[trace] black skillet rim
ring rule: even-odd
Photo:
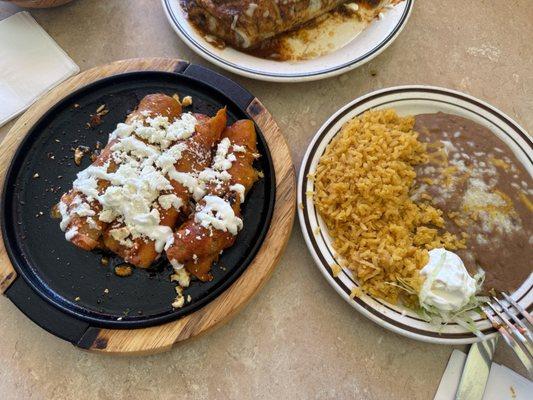
[[[42,115],[29,130],[12,157],[5,178],[2,190],[1,202],[2,206],[0,223],[5,247],[12,265],[33,293],[38,293],[38,297],[57,310],[81,322],[89,323],[89,327],[129,329],[160,325],[164,323],[174,321],[197,311],[214,300],[234,283],[252,262],[263,243],[270,226],[275,205],[276,189],[276,180],[274,167],[268,144],[260,128],[254,122],[259,138],[265,145],[266,152],[262,155],[267,162],[271,178],[268,186],[270,195],[265,221],[257,236],[256,240],[242,263],[236,266],[233,273],[218,285],[214,290],[191,305],[183,312],[177,311],[169,314],[151,317],[143,320],[113,320],[90,316],[98,313],[87,310],[87,314],[79,313],[54,300],[32,282],[31,273],[21,265],[22,254],[18,254],[15,233],[7,227],[6,217],[12,206],[13,197],[8,195],[9,187],[13,186],[13,180],[15,161],[20,158],[35,130],[43,121],[73,99],[94,88],[107,85],[119,80],[126,80],[131,77],[151,76],[158,75],[173,79],[182,79],[189,80],[192,84],[202,86],[206,89],[207,94],[214,91],[226,101],[246,115],[250,116],[246,109],[251,104],[255,97],[235,82],[206,68],[188,64],[184,71],[173,72],[152,70],[121,73],[94,81],[77,89],[61,99]],[[12,302],[32,320],[45,329],[53,332],[34,318],[35,313],[25,308],[31,307],[31,302],[21,302],[6,293]],[[211,84],[184,73],[190,67],[197,67],[196,76],[206,73],[211,74]],[[229,86],[232,97],[215,86],[218,83]],[[232,98],[234,96],[244,96],[245,100]]]

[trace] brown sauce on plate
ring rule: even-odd
[[[354,0],[348,3],[356,3],[360,10],[354,11],[346,7],[346,2],[331,10],[287,31],[282,32],[270,38],[264,40],[257,45],[251,48],[245,49],[240,48],[239,51],[246,53],[255,57],[277,61],[292,61],[312,59],[322,55],[311,52],[305,52],[305,55],[295,54],[295,50],[288,44],[291,39],[295,39],[304,44],[310,44],[317,40],[317,35],[328,34],[332,34],[321,25],[332,24],[338,24],[349,21],[360,21],[364,20],[368,22],[378,17],[379,13],[383,10],[382,0]],[[210,33],[205,27],[207,21],[199,22],[192,18],[189,18],[190,25],[209,43],[219,49],[223,49],[227,47],[225,40]],[[394,5],[404,0],[392,0],[386,4]],[[183,9],[187,10],[187,0],[181,0]],[[239,8],[236,15],[243,11]]]
[[[348,21],[367,19],[376,17],[382,9],[377,7],[379,7],[381,0],[360,0],[352,2],[357,4],[360,8],[366,10],[366,14],[358,11],[353,11],[347,8],[342,4],[332,10],[293,29],[279,34],[269,39],[264,40],[259,46],[241,51],[257,57],[267,59],[278,61],[292,61],[317,58],[320,54],[309,54],[305,57],[296,56],[293,52],[293,50],[288,44],[288,40],[293,39],[297,39],[303,43],[308,44],[317,39],[316,35],[325,33],[319,26],[326,21],[331,24],[339,24],[343,22]],[[373,15],[368,12],[374,10]]]
[[[413,198],[420,201],[428,201],[443,211],[447,231],[459,235],[466,234],[466,249],[456,250],[472,275],[480,267],[486,272],[484,290],[514,291],[532,274],[533,244],[532,196],[533,188],[531,176],[507,145],[487,128],[463,117],[442,113],[416,115],[415,131],[419,133],[419,140],[428,143],[429,163],[417,167],[417,181],[412,193]]]

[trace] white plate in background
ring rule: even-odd
[[[299,61],[274,61],[253,56],[229,47],[222,49],[216,47],[206,41],[203,37],[189,22],[179,0],[162,0],[162,4],[170,24],[183,41],[198,54],[207,60],[231,72],[251,78],[268,81],[287,82],[308,81],[322,79],[340,74],[353,69],[367,62],[375,57],[388,47],[397,37],[407,22],[414,4],[414,0],[405,0],[383,13],[383,18],[375,20],[349,43],[335,51],[311,60]]]

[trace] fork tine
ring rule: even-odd
[[[507,326],[507,328],[511,330],[511,333],[515,335],[521,342],[525,343],[527,340],[523,335],[507,318],[503,313],[503,309],[502,307],[502,311],[499,311],[495,305],[490,302],[487,302],[488,305],[495,313]]]
[[[532,328],[533,330],[533,316],[528,312],[519,304],[506,293],[502,291],[502,294],[508,302],[514,306],[522,315],[529,324],[531,330]]]
[[[518,316],[505,306],[498,298],[494,297],[493,298],[500,306],[502,310],[503,311],[512,318],[515,322],[521,329],[519,329],[521,333],[525,335],[532,343],[533,341],[533,335],[531,331]]]
[[[504,306],[495,298],[494,298],[498,303],[501,307],[501,311],[498,311],[497,307],[493,304],[489,302],[488,304],[490,307],[507,326],[511,333],[515,337],[519,339],[522,344],[529,353],[530,356],[533,357],[533,346],[532,342],[525,337],[524,334],[528,335],[529,331],[524,325],[524,330],[523,332],[511,323],[506,316],[513,313],[508,312]]]
[[[525,352],[520,346],[517,341],[505,327],[507,326],[502,324],[492,315],[487,307],[481,306],[482,310],[485,314],[494,327],[494,328],[498,330],[506,343],[515,353],[527,370],[529,375],[530,379],[533,378],[533,364],[532,357]]]

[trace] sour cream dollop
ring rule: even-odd
[[[422,285],[419,295],[420,303],[423,308],[425,305],[435,307],[442,311],[449,312],[458,311],[468,303],[470,299],[476,292],[476,281],[470,276],[461,259],[457,254],[442,248],[438,248],[429,251],[429,262],[420,272],[425,279]]]

